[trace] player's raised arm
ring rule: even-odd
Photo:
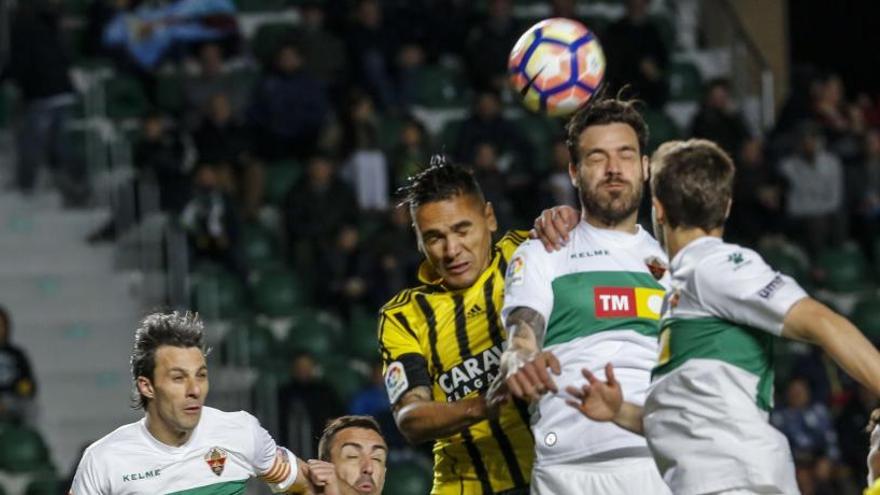
[[[814,299],[809,297],[800,300],[789,310],[784,320],[782,334],[785,337],[812,343],[820,346],[852,377],[876,394],[880,394],[880,354],[867,338],[848,320]]]

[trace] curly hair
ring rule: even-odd
[[[424,204],[449,199],[461,195],[473,195],[485,202],[483,193],[471,171],[459,165],[451,163],[445,155],[437,154],[431,157],[428,167],[408,179],[407,184],[398,189],[398,194],[401,198],[400,206],[408,205],[411,211]]]

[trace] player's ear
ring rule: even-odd
[[[642,176],[645,181],[649,180],[650,166],[650,158],[646,155],[641,156],[642,166]]]
[[[498,227],[497,219],[491,202],[487,201],[484,207],[484,214],[489,230],[493,233],[497,231]]]
[[[659,225],[663,225],[665,222],[665,209],[660,201],[654,196],[652,196],[652,200],[653,216],[655,220]]]
[[[568,170],[571,183],[574,188],[578,190],[577,173],[577,168],[575,163],[569,160]]]
[[[728,200],[724,218],[726,222],[729,217],[732,207],[732,198],[728,199]]]
[[[155,399],[155,391],[152,383],[149,378],[143,376],[139,376],[136,380],[137,389],[141,395],[150,399]]]

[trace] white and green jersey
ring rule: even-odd
[[[660,312],[667,281],[665,255],[656,241],[641,228],[634,234],[596,228],[582,221],[571,233],[569,243],[559,251],[547,253],[540,242],[530,240],[519,247],[508,267],[502,316],[506,319],[514,308],[527,307],[541,314],[547,325],[543,348],[553,352],[561,362],[562,374],[554,379],[560,390],[559,394],[547,394],[538,403],[532,414],[532,427],[536,443],[536,465],[547,465],[577,462],[608,457],[650,455],[644,438],[626,431],[610,423],[592,422],[564,402],[570,396],[564,392],[566,385],[583,385],[582,367],[603,378],[605,363],[612,362],[628,399],[641,404],[649,386],[651,369],[656,365]]]
[[[773,493],[798,493],[789,446],[785,437],[768,423],[768,413],[772,406],[773,386],[772,342],[782,333],[783,321],[789,309],[807,294],[793,279],[772,269],[752,250],[726,243],[715,237],[704,237],[691,242],[675,256],[671,263],[672,286],[664,302],[661,338],[661,352],[645,407],[644,427],[652,452],[665,479],[675,494],[692,495],[739,489]]]
[[[76,472],[71,490],[71,495],[237,495],[245,493],[245,486],[249,478],[263,476],[276,480],[273,490],[287,488],[295,481],[297,474],[296,458],[285,449],[277,447],[272,438],[253,416],[243,411],[225,412],[204,406],[200,420],[187,443],[179,447],[173,447],[157,441],[146,428],[145,419],[121,427],[91,445],[85,452]],[[283,466],[275,461],[278,454],[289,459],[289,464]]]

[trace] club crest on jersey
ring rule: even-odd
[[[523,256],[517,256],[509,263],[506,275],[506,282],[508,286],[512,286],[523,285],[524,277],[523,271],[525,262]]]
[[[666,263],[659,258],[654,256],[646,258],[645,263],[649,271],[653,277],[657,280],[662,279],[668,269]]]
[[[218,447],[214,447],[203,457],[211,470],[215,475],[220,476],[224,470],[227,457],[227,452]]]

